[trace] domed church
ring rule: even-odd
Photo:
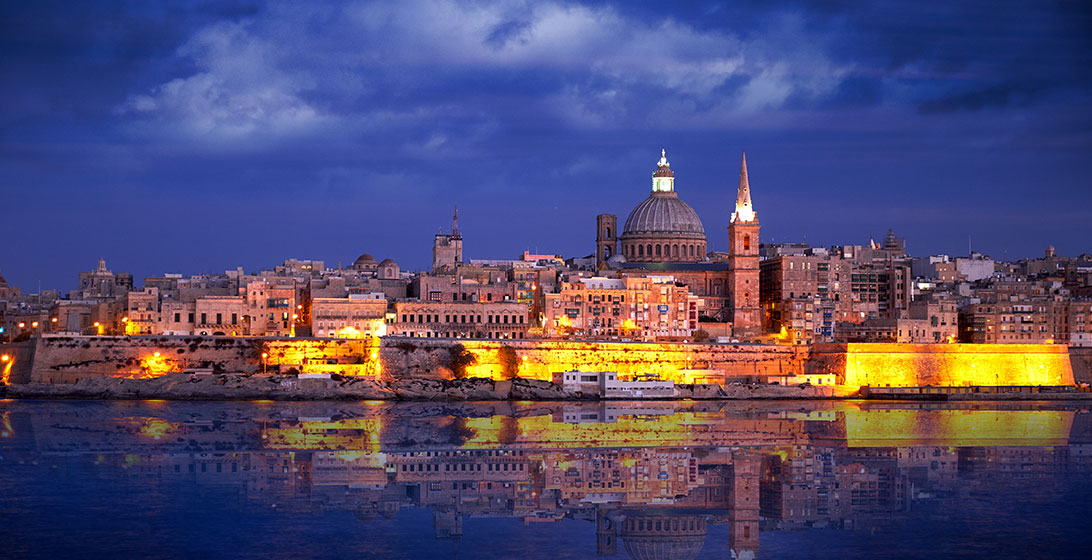
[[[622,256],[629,262],[700,262],[705,260],[706,248],[706,238],[704,228],[697,213],[677,196],[674,185],[674,174],[666,157],[666,151],[662,149],[661,158],[653,175],[652,190],[648,198],[637,205],[628,216],[620,237]]]
[[[752,203],[745,155],[741,164],[734,211],[730,216],[727,239],[728,253],[716,253],[713,259],[707,258],[707,236],[697,212],[679,198],[675,189],[674,175],[663,149],[656,169],[653,173],[651,194],[630,212],[619,236],[616,215],[602,214],[596,216],[597,227],[595,262],[598,269],[614,269],[619,276],[639,276],[651,274],[668,274],[690,287],[691,293],[703,297],[705,314],[715,320],[731,322],[735,333],[740,336],[758,335],[761,329],[761,311],[759,305],[759,222]]]

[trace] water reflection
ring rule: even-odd
[[[564,540],[541,542],[525,552],[531,556],[620,556],[641,560],[709,557],[757,558],[762,541],[789,529],[811,529],[828,540],[831,532],[881,531],[927,513],[933,519],[965,518],[958,512],[996,511],[996,502],[1018,488],[1021,499],[1047,501],[1071,491],[1074,479],[1086,485],[1092,472],[1092,423],[1088,405],[1004,404],[726,403],[494,404],[346,404],[99,402],[57,403],[7,401],[0,412],[0,473],[5,483],[91,472],[87,485],[135,487],[145,493],[173,488],[200,488],[253,505],[275,508],[298,528],[320,513],[347,512],[367,526],[390,520],[385,529],[449,542],[426,551],[386,550],[384,557],[431,555],[489,556],[488,550],[460,547],[466,520],[520,520],[521,530],[508,524],[489,535],[491,541],[517,540],[551,534],[551,527],[569,523]],[[31,492],[2,502],[6,512],[32,508],[41,495]],[[428,510],[432,525],[405,514],[403,510]],[[135,507],[151,507],[151,499],[137,497]]]

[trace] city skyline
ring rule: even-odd
[[[649,175],[661,149],[667,149],[681,194],[705,222],[710,250],[725,250],[741,152],[747,151],[755,206],[763,218],[763,241],[866,245],[893,227],[912,255],[965,254],[968,245],[1001,261],[1040,257],[1048,244],[1064,256],[1086,253],[1092,189],[1088,189],[1092,77],[1087,5],[818,7],[806,1],[738,6],[574,3],[464,5],[444,2],[291,6],[242,2],[211,7],[109,7],[105,4],[6,6],[0,192],[8,210],[0,231],[9,241],[0,257],[0,272],[12,286],[66,290],[99,258],[139,279],[168,272],[193,274],[268,268],[290,257],[349,264],[361,252],[394,259],[406,270],[428,269],[431,235],[450,226],[451,206],[458,205],[467,258],[514,258],[523,251],[581,257],[594,252],[592,221],[597,213],[622,213],[648,195]]]

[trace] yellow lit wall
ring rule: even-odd
[[[834,352],[844,352],[844,369],[835,372],[841,385],[856,387],[981,386],[1045,385],[1049,386],[1072,385],[1074,381],[1067,347],[1061,345],[967,344],[910,345],[906,344],[852,344],[832,345]],[[817,348],[816,352],[831,350]]]
[[[1043,446],[1066,445],[1075,413],[1071,411],[1046,410],[942,410],[851,408],[844,412],[847,442],[850,447],[882,447],[928,445],[947,446]]]

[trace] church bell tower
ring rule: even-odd
[[[761,335],[761,309],[759,303],[759,236],[760,224],[752,204],[749,186],[746,158],[744,153],[741,168],[735,210],[732,214],[728,228],[729,234],[729,300],[730,320],[733,324],[733,332],[736,337],[753,337]]]

